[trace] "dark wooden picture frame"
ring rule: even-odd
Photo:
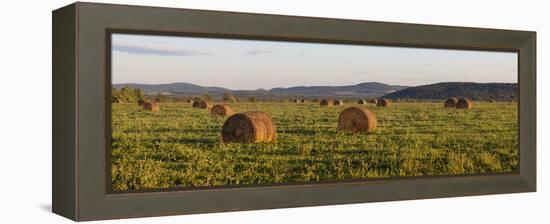
[[[433,198],[536,191],[536,32],[410,24],[242,13],[85,3],[79,2],[54,11],[53,20],[53,212],[76,221],[121,218],[277,208]],[[144,34],[160,34],[178,36],[224,37],[247,39],[374,45],[518,52],[519,114],[519,171],[510,173],[399,178],[383,179],[353,182],[315,183],[269,186],[253,186],[194,190],[166,189],[157,191],[120,193],[110,192],[110,153],[107,149],[110,144],[110,78],[107,72],[110,68],[110,34],[117,31]]]

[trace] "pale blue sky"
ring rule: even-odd
[[[517,83],[517,53],[478,51],[412,48],[290,42],[224,39],[214,38],[176,37],[127,34],[114,34],[112,38],[112,83],[133,83],[154,84],[184,82],[207,86],[218,86],[235,90],[239,89],[246,90],[262,88],[268,89],[278,87],[325,85],[350,85],[365,82],[380,82],[395,85],[413,86],[441,82],[498,82]]]

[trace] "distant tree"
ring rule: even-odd
[[[202,101],[202,98],[200,97],[194,97],[193,100],[194,102],[198,102]]]
[[[145,97],[142,90],[138,88],[135,88],[134,90],[134,94],[136,98],[136,101],[143,100],[144,102],[145,98]]]
[[[257,100],[257,98],[253,96],[251,97],[249,97],[248,100],[250,102],[256,102]]]
[[[118,95],[119,97],[119,92],[116,88],[112,88],[111,93],[111,102],[119,102]]]
[[[231,92],[227,92],[223,94],[223,98],[221,99],[225,102],[230,103],[235,103],[236,101],[236,100],[232,93]]]
[[[156,101],[159,102],[170,102],[171,100],[171,99],[168,95],[162,94],[159,93],[156,97]]]
[[[135,103],[139,101],[137,100],[144,100],[145,98],[143,93],[141,89],[138,88],[124,87],[119,89],[113,88],[112,87],[111,94],[111,100],[112,102],[123,103]]]
[[[207,102],[212,100],[212,96],[210,94],[206,93],[202,95],[202,100]]]

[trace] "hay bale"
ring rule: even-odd
[[[489,100],[489,103],[495,103],[497,101],[493,100]]]
[[[300,99],[301,104],[302,103],[305,103],[307,101],[304,99]]]
[[[192,107],[195,108],[205,109],[209,108],[209,104],[207,102],[203,101],[195,101],[194,103],[193,101]]]
[[[329,100],[325,99],[322,99],[320,102],[320,106],[330,106],[330,104]]]
[[[294,99],[293,102],[296,103],[300,103],[300,100],[298,99]]]
[[[369,133],[375,130],[377,125],[377,122],[375,114],[364,108],[354,106],[348,108],[341,112],[338,118],[338,130],[340,130],[355,133]]]
[[[211,115],[214,116],[230,116],[234,114],[235,113],[234,111],[229,105],[225,104],[216,104],[218,105],[214,105],[211,110]]]
[[[187,100],[187,103],[193,104],[195,102],[192,100]]]
[[[259,111],[248,111],[250,112],[238,113],[233,115],[228,118],[222,126],[222,138],[225,143],[235,142],[236,143],[249,143],[270,142],[276,139],[276,128],[272,119],[267,113]]]
[[[374,104],[377,104],[377,100],[376,99],[372,99],[367,102]]]
[[[377,100],[377,107],[387,107],[391,105],[389,104],[391,104],[389,99],[381,99]]]
[[[456,102],[457,104],[458,99],[454,97],[450,97],[452,98],[448,98],[444,103],[444,108],[455,108],[456,106]]]
[[[461,98],[457,101],[456,106],[456,108],[459,109],[471,109],[473,105],[471,101],[465,98]]]
[[[342,100],[334,100],[333,103],[333,105],[337,106],[342,105],[344,104]]]
[[[358,104],[363,105],[368,103],[363,99],[360,99],[359,101],[358,99]]]
[[[152,103],[146,102],[142,104],[143,108],[143,110],[155,111],[159,111],[160,109],[159,104],[155,102],[150,102]]]

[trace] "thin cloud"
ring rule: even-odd
[[[211,55],[211,53],[185,49],[168,49],[164,47],[143,46],[139,46],[119,44],[114,44],[112,49],[115,51],[122,52],[139,55],[148,55],[171,56],[192,56]]]
[[[276,53],[272,51],[260,50],[249,50],[244,53],[248,55],[254,55],[252,56],[263,54],[272,54]]]

